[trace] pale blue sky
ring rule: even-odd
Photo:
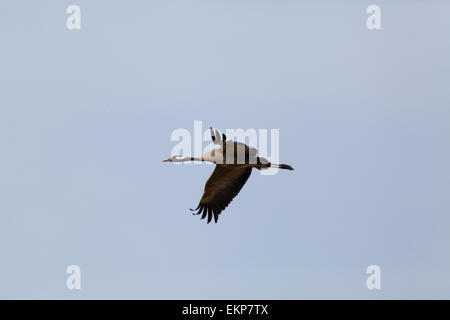
[[[0,7],[0,298],[106,299],[111,298],[163,299],[254,298],[274,299],[323,298],[450,298],[450,89],[450,5],[449,1],[377,1],[382,13],[382,31],[369,31],[366,27],[366,7],[375,2],[357,1],[76,1],[1,1]],[[175,143],[169,138],[175,128],[193,129],[193,120],[202,120],[205,127],[280,129],[280,159],[296,169],[271,176],[253,174],[242,191],[226,210],[217,225],[207,225],[187,209],[198,204],[212,165],[178,166],[164,163]],[[80,265],[82,273],[82,290],[70,292],[65,286],[67,265]],[[82,30],[66,30],[67,5],[79,4],[82,12]],[[373,263],[381,267],[381,291],[367,290],[365,269]]]

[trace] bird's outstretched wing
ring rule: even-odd
[[[200,201],[198,206],[195,210],[190,209],[197,212],[194,214],[202,214],[201,218],[204,219],[207,215],[208,219],[208,223],[211,221],[213,216],[216,223],[220,214],[240,191],[250,176],[252,169],[251,167],[239,166],[230,166],[216,165],[216,167],[212,174],[206,183],[204,193]]]

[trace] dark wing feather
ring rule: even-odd
[[[208,223],[212,220],[213,216],[216,223],[220,214],[240,191],[250,176],[252,169],[251,167],[247,167],[216,165],[216,167],[212,174],[206,183],[204,193],[196,210],[198,210],[195,214],[202,214],[201,218],[204,219],[208,215]]]

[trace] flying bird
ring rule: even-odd
[[[213,217],[216,224],[220,214],[240,191],[250,176],[253,168],[260,170],[267,169],[271,167],[290,170],[294,170],[290,165],[284,164],[275,164],[271,163],[265,158],[257,156],[257,150],[242,143],[233,141],[226,141],[225,133],[220,134],[218,130],[210,128],[213,144],[220,146],[198,157],[182,156],[174,156],[162,162],[206,161],[216,164],[214,171],[207,181],[205,187],[203,195],[196,209],[190,209],[194,215],[201,215],[201,219],[207,218],[207,223],[210,223]]]

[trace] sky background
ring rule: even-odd
[[[450,298],[450,26],[448,1],[138,1],[41,1],[0,1],[0,299],[78,299],[375,299]],[[169,138],[177,127],[192,131],[195,119],[203,121],[203,127],[280,129],[280,160],[296,169],[265,177],[255,172],[215,226],[191,215],[188,209],[196,206],[203,193],[204,184],[214,168],[210,165],[178,165],[163,163],[176,143]],[[366,8],[373,3],[381,7],[382,30],[372,32],[366,28]],[[81,30],[66,29],[66,7],[72,3],[81,6]],[[66,267],[73,264],[81,267],[81,291],[66,289]],[[374,263],[381,268],[381,290],[366,289],[366,268]]]

